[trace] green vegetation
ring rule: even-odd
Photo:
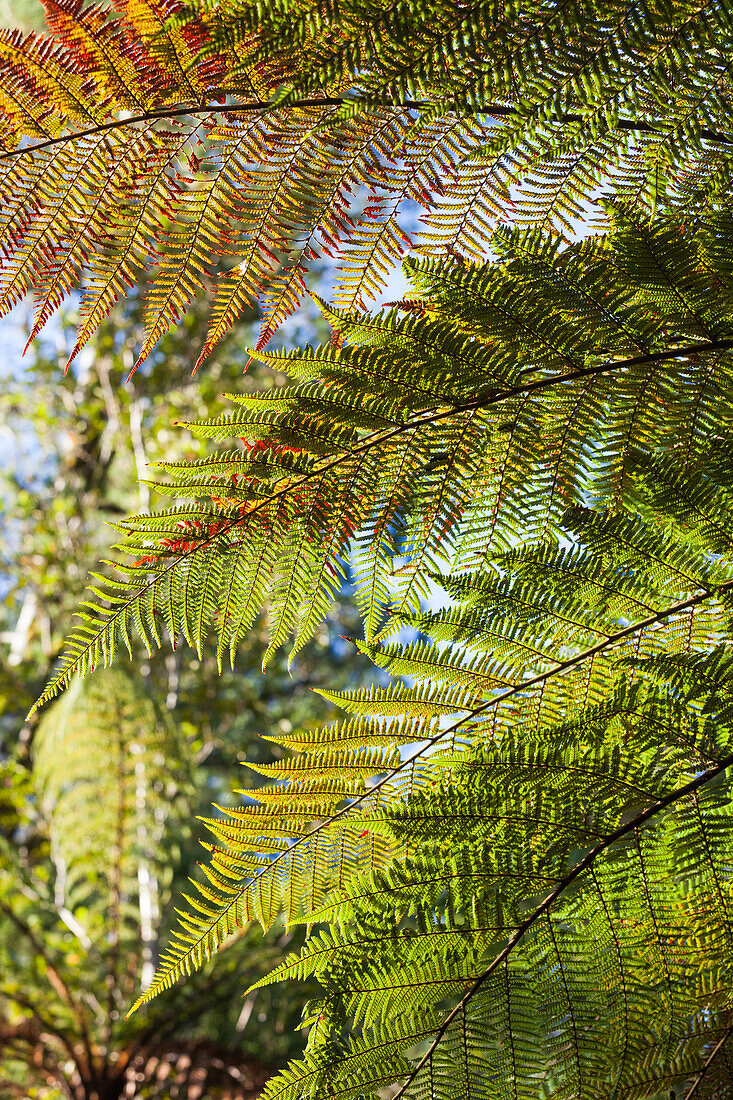
[[[51,980],[46,953],[81,923],[97,959],[78,973],[115,991],[99,1016],[110,1095],[126,1095],[109,1067],[163,1014],[194,1049],[186,1008],[225,1022],[232,1011],[226,983],[301,1015],[308,1043],[275,1042],[265,1100],[349,1098],[444,1100],[700,1100],[732,1096],[733,894],[730,781],[733,726],[733,214],[729,194],[733,153],[732,12],[720,2],[458,4],[444,0],[342,3],[133,0],[117,11],[64,0],[46,4],[49,38],[8,32],[0,40],[4,278],[0,309],[34,293],[35,340],[69,296],[78,295],[76,329],[62,357],[99,411],[79,421],[95,440],[79,458],[93,502],[75,525],[62,518],[76,466],[59,471],[53,509],[17,494],[18,523],[40,542],[36,597],[58,602],[62,571],[84,568],[99,543],[97,516],[111,507],[119,539],[95,570],[58,660],[40,688],[16,752],[7,722],[8,873],[3,913],[33,932],[2,947]],[[274,351],[269,344],[313,287],[313,270],[326,258],[322,330],[311,344]],[[193,817],[202,817],[209,858],[173,913],[167,902],[190,867]],[[36,603],[11,633],[10,702],[21,653],[58,650],[42,627],[18,641]],[[244,752],[255,776],[240,806],[227,797],[226,765]],[[246,360],[233,326],[257,313],[261,323],[253,373],[235,378]],[[405,297],[381,309],[367,308],[407,251]],[[124,399],[110,381],[104,339],[133,379]],[[290,671],[321,696],[268,697]],[[2,993],[23,1029],[33,1023],[16,984]],[[48,1009],[83,1046],[68,997]],[[139,959],[144,981],[134,1004],[122,957]],[[47,511],[77,541],[46,545]],[[116,486],[110,431],[127,463],[123,493]],[[39,865],[54,893],[21,889]],[[200,1095],[223,1095],[212,1059]],[[149,510],[152,492],[170,497],[168,508]],[[118,671],[126,650],[142,676]]]
[[[78,683],[36,724],[23,725],[23,716],[48,674],[85,581],[108,537],[107,524],[146,500],[136,481],[138,469],[174,452],[179,437],[167,427],[172,407],[183,416],[199,415],[212,394],[238,380],[241,332],[211,372],[192,384],[189,375],[201,318],[190,317],[185,330],[170,338],[147,370],[148,393],[120,385],[137,331],[139,308],[134,302],[96,336],[94,364],[60,382],[59,351],[72,334],[66,325],[55,342],[41,345],[22,380],[3,379],[1,435],[15,453],[1,488],[4,523],[0,740],[0,914],[0,1096],[85,1099],[119,1097],[137,1081],[141,1095],[169,1100],[173,1089],[206,1086],[205,1097],[252,1097],[276,1065],[302,1048],[298,1005],[264,991],[242,1001],[242,988],[275,966],[293,935],[278,925],[264,943],[253,928],[230,944],[215,971],[209,969],[179,997],[163,999],[146,1018],[124,1019],[141,981],[149,982],[175,913],[174,906],[201,856],[196,815],[209,815],[212,798],[229,805],[233,788],[256,786],[257,776],[241,768],[242,759],[273,760],[272,747],[257,737],[263,729],[284,731],[329,714],[309,685],[359,683],[363,672],[334,644],[333,625],[324,627],[290,673],[281,659],[265,682],[258,667],[263,635],[258,628],[239,649],[237,673],[217,677],[215,654],[163,653]],[[148,397],[162,368],[168,388],[155,400]],[[197,445],[188,440],[179,453],[194,457]],[[356,620],[345,605],[338,619]]]

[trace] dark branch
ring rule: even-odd
[[[83,1012],[44,946],[27,923],[8,905],[0,900],[0,910],[32,946],[36,954],[45,963],[45,975],[50,985],[69,1010],[78,1027],[85,1049],[89,1065],[92,1065],[93,1060],[91,1039]]]
[[[196,115],[227,114],[247,114],[294,109],[359,105],[360,101],[352,98],[323,96],[278,103],[255,101],[230,105],[204,104],[154,110],[101,124],[82,130],[41,141],[25,147],[0,153],[0,160],[20,156],[49,147],[144,122]],[[447,108],[445,113],[466,114],[484,114],[494,117],[523,117],[515,106],[499,104],[488,104],[480,107],[469,106]],[[435,108],[435,104],[428,101],[415,101],[406,99],[399,101],[376,102],[364,101],[364,107],[419,111]],[[663,123],[656,124],[620,118],[612,127],[618,130],[664,135]],[[733,135],[701,127],[700,136],[707,140],[726,145],[733,145]],[[577,113],[564,113],[548,121],[561,125],[585,121],[585,116]]]
[[[697,1072],[695,1081],[683,1100],[691,1100],[697,1093],[704,1078],[712,1066],[714,1061],[724,1048],[733,1033],[733,1024],[726,1029],[706,1060],[701,1069]]]
[[[729,350],[733,348],[733,339],[727,339],[694,344],[661,352],[647,353],[633,358],[608,362],[599,366],[591,366],[573,371],[566,374],[544,379],[510,388],[488,398],[479,399],[475,402],[455,407],[453,411],[458,411],[487,406],[514,396],[518,396],[541,390],[562,382],[569,382],[610,372],[618,369],[622,369],[680,358],[685,358],[700,352],[711,352]]]
[[[8,999],[24,1008],[30,1013],[33,1020],[39,1027],[39,1033],[45,1033],[52,1039],[57,1039],[64,1048],[81,1073],[85,1072],[84,1064],[79,1061],[71,1038],[66,1031],[57,1024],[50,1022],[33,1002],[29,1000],[17,991],[9,991],[4,994]],[[0,1029],[0,1046],[3,1037]]]

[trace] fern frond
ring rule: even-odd
[[[84,911],[88,933],[104,938],[111,936],[118,942],[129,915],[130,899],[137,896],[139,863],[153,864],[164,875],[164,861],[157,851],[164,824],[186,778],[184,744],[169,718],[160,713],[128,674],[116,670],[104,672],[88,684],[77,683],[41,720],[34,738],[34,778],[49,826],[57,866],[64,869],[60,885],[69,909]],[[135,941],[140,931],[135,920],[128,932]]]
[[[265,601],[269,606],[271,641],[266,658],[292,635],[295,654],[312,634],[342,583],[353,544],[356,591],[370,642],[389,629],[393,618],[416,610],[434,572],[480,567],[485,548],[555,531],[567,504],[598,495],[620,501],[626,494],[625,456],[635,448],[683,449],[691,462],[728,424],[733,304],[726,247],[731,228],[723,220],[692,236],[679,222],[661,221],[650,229],[620,213],[617,235],[564,249],[538,234],[503,234],[496,238],[497,261],[473,268],[447,260],[409,266],[421,296],[375,318],[329,310],[349,344],[260,356],[293,377],[293,386],[234,398],[234,411],[189,427],[207,438],[238,438],[240,445],[193,465],[169,465],[162,492],[195,501],[124,522],[117,578],[96,576],[78,628],[42,700],[48,699],[74,675],[111,660],[118,645],[138,633],[147,647],[159,646],[162,629],[199,647],[213,628],[220,657],[233,652]]]
[[[733,131],[730,76],[721,44],[731,40],[731,17],[724,4],[705,8],[685,0],[666,10],[649,3],[599,12],[592,4],[557,5],[548,16],[518,9],[499,19],[483,5],[460,11],[440,0],[418,10],[411,0],[388,12],[381,4],[332,7],[237,3],[185,8],[174,0],[147,0],[110,10],[75,0],[48,0],[48,36],[3,36],[0,64],[9,197],[35,177],[34,199],[10,215],[0,245],[11,266],[20,263],[27,234],[44,236],[48,246],[28,276],[28,289],[40,295],[39,324],[79,285],[91,287],[76,351],[142,268],[152,272],[144,356],[205,284],[214,281],[214,304],[201,358],[207,356],[252,301],[261,303],[263,344],[302,299],[313,260],[335,254],[342,262],[336,301],[350,309],[381,290],[387,270],[415,244],[429,253],[485,257],[495,225],[509,220],[572,238],[582,216],[609,227],[602,197],[624,201],[651,215],[660,208],[713,209],[729,184]],[[67,257],[68,231],[55,215],[69,182],[76,247]],[[426,214],[425,232],[410,229],[406,215],[416,204]],[[68,167],[62,183],[50,165],[61,148]],[[81,182],[91,140],[100,164]],[[141,160],[137,147],[142,139],[151,146]]]
[[[716,783],[733,765],[730,753],[703,770],[692,762],[698,750],[687,738],[660,754],[655,696],[630,688],[617,693],[601,723],[597,713],[565,739],[549,734],[546,746],[518,739],[516,728],[454,761],[450,785],[423,791],[382,810],[399,840],[409,839],[411,855],[393,860],[386,869],[357,875],[314,917],[330,924],[276,970],[267,981],[318,976],[325,996],[308,1010],[315,1023],[305,1060],[270,1082],[266,1096],[311,1097],[326,1085],[336,1097],[368,1093],[388,1081],[403,1082],[396,1095],[421,1095],[432,1087],[447,1096],[469,1079],[474,1096],[510,1095],[514,1085],[528,1088],[543,1074],[570,1089],[581,1085],[602,1095],[612,1081],[635,1096],[648,1096],[651,1085],[693,1083],[724,1030],[730,985],[729,890],[720,893],[719,871],[728,857],[729,783]],[[684,708],[665,732],[671,739],[685,724]],[[586,738],[591,730],[605,742],[591,751]],[[686,954],[692,941],[698,953],[691,971]],[[677,876],[659,877],[672,859]],[[421,1058],[414,1048],[432,1035]]]
[[[275,784],[247,794],[254,804],[206,823],[223,847],[213,848],[202,902],[195,902],[144,1001],[202,962],[242,920],[256,918],[268,925],[281,909],[289,919],[332,920],[353,911],[348,890],[364,905],[366,885],[359,876],[386,875],[391,898],[398,888],[390,877],[408,859],[434,859],[423,847],[435,834],[435,819],[442,814],[441,843],[450,844],[449,829],[458,829],[456,844],[470,844],[471,821],[484,839],[498,821],[505,830],[526,819],[551,830],[537,849],[550,854],[552,835],[564,855],[614,832],[630,804],[655,798],[680,779],[710,768],[729,741],[724,719],[732,712],[721,684],[730,659],[712,651],[725,632],[733,583],[728,563],[673,535],[681,500],[664,508],[671,530],[661,540],[644,520],[575,510],[565,521],[563,542],[518,549],[497,558],[495,579],[444,581],[474,615],[468,622],[457,612],[435,614],[445,639],[440,644],[363,645],[375,663],[393,673],[417,677],[415,688],[400,683],[326,696],[358,718],[285,741],[301,751],[265,770]],[[450,810],[453,797],[440,783],[481,775],[475,798],[486,797],[488,781],[506,810]],[[526,900],[543,891],[530,877],[515,875]],[[587,807],[591,797],[617,817],[608,825]],[[685,672],[665,679],[664,668],[677,652]],[[577,575],[586,571],[592,587],[579,590]],[[644,670],[645,681],[629,680],[629,668]],[[396,748],[411,739],[417,746],[405,755]],[[420,627],[431,633],[431,616],[422,614]],[[704,716],[714,704],[718,720],[708,724]],[[429,905],[423,878],[419,878],[421,903]],[[379,908],[385,885],[372,889]],[[449,903],[458,911],[465,902],[457,896]],[[623,747],[633,733],[633,752]],[[476,630],[476,615],[486,626]]]

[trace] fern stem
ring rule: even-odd
[[[550,677],[568,670],[603,651],[614,646],[620,641],[662,621],[672,615],[688,609],[724,591],[733,589],[733,580],[716,587],[714,591],[706,590],[655,613],[642,620],[608,636],[595,645],[570,658],[556,664],[553,668],[517,685],[494,697],[471,712],[471,717],[477,715],[510,697],[545,682]],[[432,740],[437,741],[456,726],[440,731]],[[466,720],[462,719],[460,725]]]
[[[112,1038],[114,1022],[115,996],[119,986],[118,977],[121,905],[122,899],[122,864],[125,835],[125,821],[126,801],[125,782],[126,746],[119,732],[121,723],[118,709],[116,759],[117,802],[115,814],[115,846],[113,850],[109,884],[110,888],[108,937],[110,937],[109,971],[106,976],[107,992],[106,1045],[108,1049]]]
[[[694,354],[733,349],[733,339],[723,339],[693,344],[660,352],[648,353],[632,358],[607,362],[599,366],[591,366],[548,378],[510,388],[488,398],[454,407],[452,411],[457,412],[487,406],[508,398],[530,393],[547,388],[558,383],[573,381],[610,372],[617,369],[621,369],[679,358],[683,358]]]
[[[715,1059],[723,1049],[733,1033],[733,1023],[724,1032],[701,1068],[696,1074],[696,1078],[690,1089],[683,1100],[691,1100],[698,1091],[705,1076],[711,1067]]]
[[[60,144],[148,121],[163,120],[195,115],[252,113],[318,107],[358,105],[360,101],[352,98],[322,96],[277,103],[256,101],[230,105],[208,104],[152,110],[38,142],[28,146],[0,153],[0,160],[10,159]],[[499,104],[488,104],[476,107],[465,105],[460,108],[446,108],[445,113],[474,115],[485,114],[496,117],[523,117],[517,107]],[[408,99],[374,103],[365,102],[366,107],[419,111],[433,109],[436,105],[428,101],[414,101]],[[663,135],[660,125],[627,119],[619,119],[613,125],[612,129]],[[733,135],[703,127],[699,132],[703,139],[726,145],[733,145]],[[570,112],[545,120],[560,125],[586,121],[585,115]]]
[[[506,945],[474,982],[455,1008],[449,1013],[438,1030],[430,1046],[392,1100],[400,1100],[425,1065],[429,1061],[449,1028],[495,970],[507,960],[513,950],[539,919],[546,914],[554,903],[579,876],[591,868],[597,858],[613,844],[649,821],[665,809],[691,794],[733,766],[733,754],[724,758],[715,765],[681,787],[677,788],[610,834],[588,851],[581,861],[559,881],[557,885],[542,903],[517,928]],[[699,1081],[733,1029],[732,1026],[717,1045],[700,1072]],[[696,1083],[686,1099],[694,1095]]]

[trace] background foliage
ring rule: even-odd
[[[206,1087],[205,1096],[254,1096],[273,1065],[301,1046],[297,1004],[264,993],[240,1000],[245,974],[254,979],[278,960],[282,927],[264,944],[248,933],[229,949],[215,977],[207,972],[175,1006],[167,1001],[146,1022],[123,1019],[142,975],[149,982],[177,895],[201,856],[194,815],[209,812],[212,797],[228,804],[232,786],[247,787],[254,780],[238,766],[251,745],[253,758],[271,759],[271,748],[257,738],[262,729],[288,730],[323,713],[307,685],[360,676],[358,668],[344,666],[345,648],[326,626],[289,675],[282,661],[266,683],[260,677],[257,635],[240,648],[238,673],[216,678],[215,656],[191,657],[182,651],[147,659],[135,673],[121,669],[76,686],[37,726],[22,719],[54,661],[85,578],[108,537],[106,523],[148,499],[136,476],[178,442],[168,426],[171,407],[186,416],[200,415],[219,386],[239,380],[242,362],[236,341],[210,374],[191,386],[190,369],[201,321],[194,315],[145,371],[178,370],[179,383],[156,396],[121,385],[140,311],[135,299],[95,339],[94,352],[59,384],[59,364],[71,330],[64,325],[34,354],[24,377],[3,379],[2,416],[4,446],[9,457],[2,492],[5,533],[2,570],[5,657],[2,669],[3,836],[0,1096],[92,1096],[133,1095],[170,1097],[179,1089]],[[194,456],[195,442],[181,445],[181,455]]]

